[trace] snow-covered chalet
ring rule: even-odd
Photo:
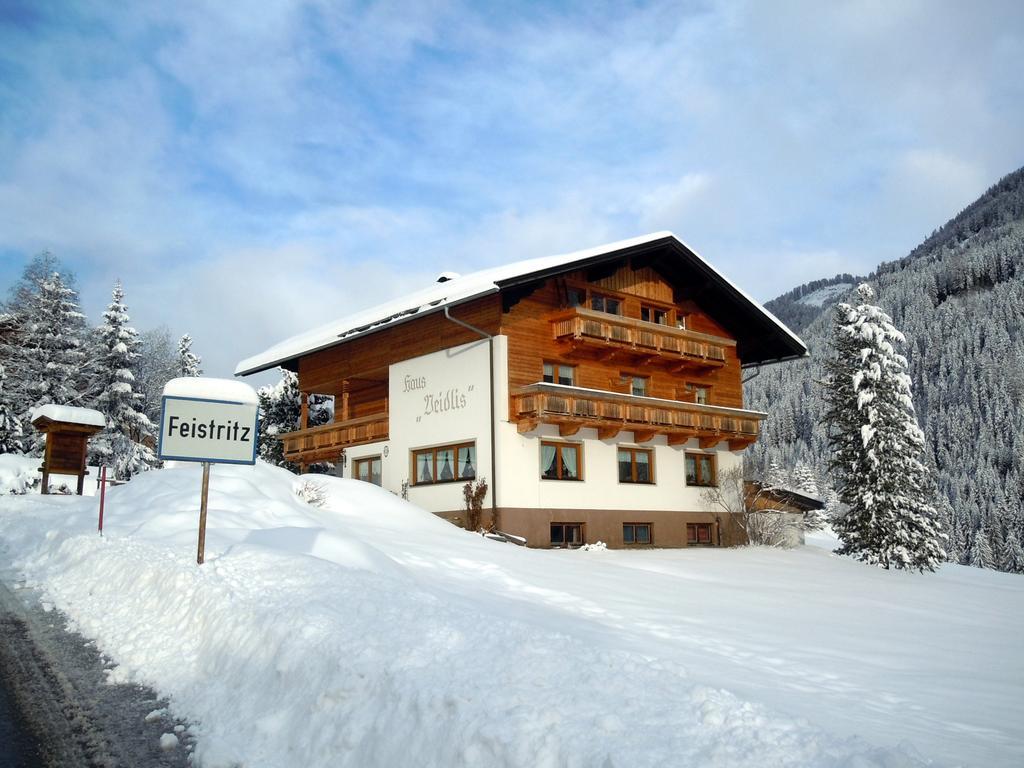
[[[600,540],[613,547],[727,546],[742,541],[742,527],[701,493],[723,473],[741,464],[742,450],[757,440],[764,413],[743,409],[742,370],[807,355],[804,342],[674,235],[661,232],[564,255],[524,261],[465,275],[445,273],[429,288],[293,337],[237,364],[236,375],[248,375],[280,366],[297,373],[303,406],[298,430],[282,435],[285,458],[302,466],[330,460],[340,475],[375,483],[399,494],[406,487],[411,502],[451,520],[465,520],[464,485],[485,477],[484,523],[498,517],[503,531],[524,537],[530,546],[574,546]],[[313,393],[334,396],[334,422],[309,428],[307,400]]]

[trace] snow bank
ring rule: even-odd
[[[163,390],[163,395],[168,396],[218,400],[253,405],[258,405],[258,398],[256,392],[250,385],[236,380],[207,377],[178,377],[168,381]]]
[[[39,418],[47,418],[53,421],[58,421],[104,428],[106,424],[105,418],[102,413],[93,409],[65,405],[48,404],[31,409],[30,421],[34,421]]]
[[[31,457],[18,454],[0,454],[0,495],[21,494],[25,493],[42,477],[38,470],[42,460],[37,457]]]
[[[0,500],[0,538],[17,557],[13,564],[116,662],[111,678],[147,682],[169,698],[176,714],[195,723],[197,766],[645,766],[665,765],[901,767],[949,764],[1018,765],[1023,754],[1020,642],[1023,589],[1017,577],[949,568],[933,578],[883,573],[809,547],[795,553],[762,549],[580,553],[524,549],[466,533],[374,486],[330,477],[316,478],[328,495],[324,508],[311,508],[293,495],[300,478],[259,463],[256,467],[213,467],[205,566],[194,563],[201,471],[196,465],[147,473],[109,491],[103,539],[95,535],[95,501],[64,497],[16,497]]]

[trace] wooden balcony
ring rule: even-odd
[[[736,344],[733,340],[689,330],[676,328],[592,310],[580,306],[552,318],[554,339],[570,343],[576,349],[602,350],[612,354],[619,352],[645,358],[647,362],[663,363],[678,371],[687,368],[712,368],[724,365],[726,357],[725,348]]]
[[[666,435],[670,445],[681,445],[691,438],[697,438],[702,448],[708,448],[723,440],[728,441],[730,450],[739,450],[756,441],[764,414],[758,412],[635,396],[552,384],[538,383],[517,390],[512,396],[512,419],[518,421],[519,433],[529,432],[541,424],[557,424],[561,435],[570,437],[582,428],[596,428],[600,439],[611,439],[621,431],[632,431],[636,442],[643,443],[660,434]]]
[[[298,464],[308,464],[320,461],[337,461],[343,448],[389,439],[389,415],[385,412],[286,433],[279,436],[282,441],[284,457],[288,461]]]

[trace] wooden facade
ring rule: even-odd
[[[635,430],[638,443],[664,433],[672,443],[696,436],[704,446],[724,440],[736,451],[756,440],[761,414],[743,411],[741,368],[735,341],[712,317],[712,310],[687,300],[676,300],[673,286],[651,268],[634,269],[626,262],[610,276],[590,282],[581,270],[546,279],[506,310],[501,293],[484,297],[450,309],[452,316],[489,334],[507,336],[511,419],[525,432],[540,423],[558,423],[564,435],[589,426],[608,436],[625,429]],[[391,364],[477,340],[479,336],[436,311],[298,358],[299,387],[304,396],[322,394],[335,397],[334,423],[310,428],[304,418],[297,431],[283,435],[285,458],[299,464],[335,460],[343,448],[388,438],[388,369]],[[545,363],[571,368],[575,391],[566,393],[541,388]],[[618,314],[592,309],[593,296],[617,301]],[[644,395],[638,397],[632,389],[636,379],[643,379]],[[659,313],[660,323],[641,319],[644,311]],[[705,403],[695,402],[697,388],[704,389]]]

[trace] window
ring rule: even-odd
[[[641,319],[642,321],[666,325],[668,324],[668,314],[667,310],[646,305],[641,305]]]
[[[543,479],[566,480],[580,480],[580,457],[581,447],[577,444],[542,442],[541,447],[541,475]]]
[[[545,362],[543,365],[543,381],[547,383],[555,383],[570,386],[575,385],[575,367],[559,363],[549,363]]]
[[[358,480],[371,483],[378,486],[382,486],[381,463],[381,456],[374,456],[365,458],[355,459],[353,467],[353,477]]]
[[[625,373],[621,375],[622,380],[629,383],[630,387],[630,395],[643,397],[648,395],[649,387],[648,389],[649,380],[647,377],[637,376]]]
[[[581,523],[552,523],[550,526],[550,539],[552,547],[576,547],[581,546],[584,542],[582,532],[583,527]]]
[[[627,523],[623,525],[623,543],[627,545],[650,545],[652,541],[651,529],[652,527],[650,523]]]
[[[467,443],[413,451],[413,469],[414,485],[461,481],[474,479],[476,475],[476,466],[475,443]]]
[[[702,545],[709,546],[713,544],[712,533],[712,524],[708,523],[687,523],[687,544],[691,546],[696,545]]]
[[[697,404],[709,404],[710,386],[692,383],[686,383],[685,388],[688,399]]]
[[[590,301],[591,309],[617,315],[621,314],[621,301],[617,298],[612,297],[599,294],[592,294]]]
[[[651,450],[628,448],[618,448],[618,467],[619,481],[623,483],[653,483],[653,456]]]
[[[567,302],[569,307],[574,307],[586,305],[586,292],[584,289],[571,287],[567,289]]]
[[[710,454],[685,453],[686,484],[693,486],[712,486],[716,485],[714,456]]]

